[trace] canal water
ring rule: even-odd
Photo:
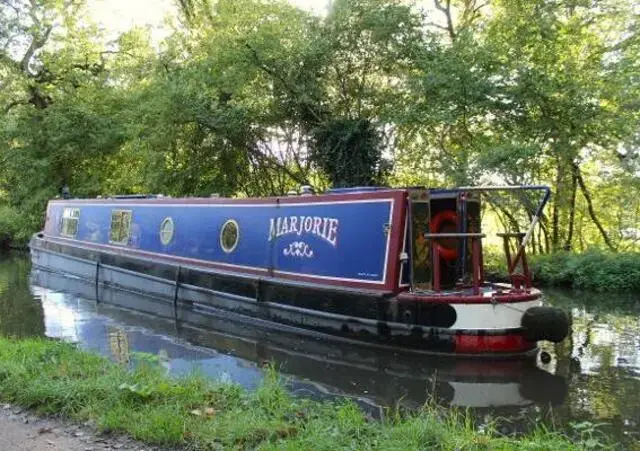
[[[640,297],[603,295],[546,290],[546,301],[568,311],[572,320],[572,331],[568,339],[556,345],[546,343],[542,346],[551,356],[551,362],[543,363],[541,359],[489,361],[395,354],[274,332],[216,317],[203,316],[197,325],[177,324],[172,321],[95,302],[95,287],[82,281],[31,269],[28,254],[0,255],[0,334],[19,337],[44,336],[64,339],[123,363],[134,361],[142,353],[155,354],[169,374],[180,375],[196,370],[214,379],[235,382],[251,390],[261,383],[264,363],[272,363],[286,376],[288,389],[295,395],[324,399],[350,398],[374,418],[383,415],[387,407],[405,406],[414,409],[428,401],[468,409],[482,422],[496,419],[503,433],[525,432],[541,422],[565,429],[573,435],[581,433],[608,436],[626,448],[634,448],[640,440]]]

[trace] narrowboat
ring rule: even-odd
[[[179,320],[185,309],[213,315],[227,315],[319,337],[332,337],[378,347],[424,353],[507,356],[533,354],[539,340],[562,341],[568,333],[568,318],[562,311],[542,305],[542,293],[532,286],[525,249],[532,231],[551,193],[545,186],[465,187],[450,189],[364,187],[333,189],[318,195],[305,190],[301,194],[267,198],[175,198],[160,196],[119,196],[95,199],[58,199],[48,202],[44,229],[32,237],[30,245],[33,267],[77,277],[95,284],[97,302],[110,302],[99,295],[103,285],[125,293],[142,293],[154,301],[144,308],[132,300],[127,308],[153,311]],[[510,279],[508,283],[491,283],[484,280],[482,252],[481,209],[482,194],[492,190],[540,190],[542,196],[528,233],[502,233]]]

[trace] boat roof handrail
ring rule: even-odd
[[[118,199],[147,199],[160,198],[165,197],[164,195],[160,194],[121,194],[117,195],[111,195],[105,196],[105,198]]]
[[[371,192],[375,191],[388,190],[392,188],[381,186],[357,186],[355,187],[345,187],[331,188],[326,190],[325,194],[341,194],[359,192]]]
[[[483,238],[487,235],[483,233],[425,233],[423,236],[428,239],[433,238]]]

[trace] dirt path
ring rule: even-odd
[[[152,451],[158,449],[134,441],[128,438],[97,434],[89,425],[80,426],[54,419],[38,417],[17,407],[5,404],[0,407],[0,450],[5,451],[104,451],[111,450],[134,451]]]

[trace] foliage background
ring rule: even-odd
[[[315,15],[280,0],[176,0],[175,13],[166,19],[170,32],[158,42],[147,28],[133,28],[111,40],[90,21],[85,0],[0,0],[0,237],[22,243],[41,226],[45,203],[67,186],[75,197],[120,193],[162,193],[175,196],[248,196],[282,194],[306,184],[315,187],[382,184],[435,186],[490,183],[551,184],[555,195],[531,242],[532,253],[600,248],[616,251],[636,250],[640,234],[639,110],[640,96],[638,9],[631,0],[439,0],[417,3],[395,0],[335,0],[325,15]],[[519,230],[532,216],[536,200],[529,197],[493,197],[485,213],[511,230]]]

